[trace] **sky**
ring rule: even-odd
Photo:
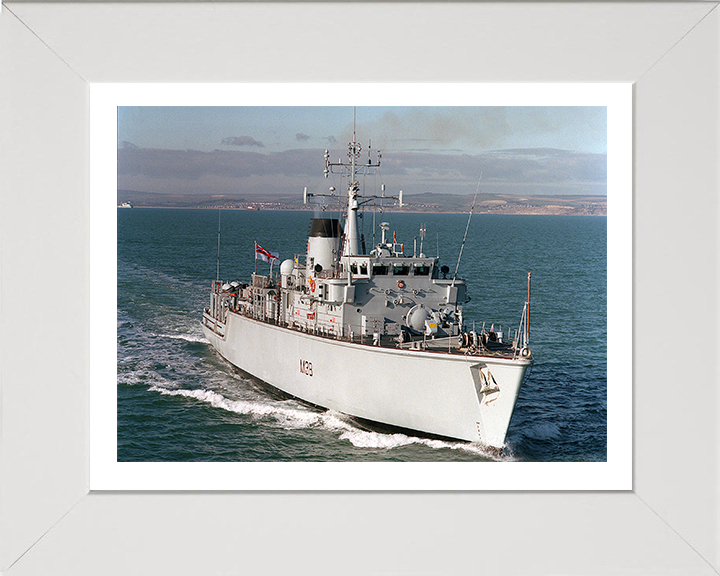
[[[527,195],[554,194],[579,194],[606,195],[607,167],[607,113],[605,107],[496,107],[358,107],[355,112],[355,132],[364,150],[382,151],[381,168],[372,185],[386,184],[389,193],[402,189],[405,194],[473,194],[482,173],[481,192]],[[255,194],[300,194],[306,185],[310,192],[325,191],[330,184],[323,176],[325,148],[333,161],[345,156],[353,132],[354,110],[350,107],[118,107],[118,189],[162,193],[236,194],[245,197]]]

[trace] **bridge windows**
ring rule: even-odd
[[[369,262],[366,260],[354,260],[349,262],[349,269],[352,274],[358,276],[362,277],[363,276],[368,277]],[[343,269],[342,264],[341,266],[341,272]]]
[[[393,275],[400,276],[406,276],[409,274],[410,266],[405,263],[397,263],[392,265]]]

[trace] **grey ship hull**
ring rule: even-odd
[[[324,175],[337,174],[348,183],[344,202],[330,186],[329,194],[305,193],[305,199],[316,196],[339,200],[344,206],[344,227],[337,218],[312,218],[306,253],[281,262],[279,275],[257,275],[257,267],[250,284],[220,282],[218,277],[212,286],[210,304],[202,316],[205,335],[222,356],[242,370],[295,397],[361,419],[432,435],[477,442],[501,449],[524,377],[533,359],[528,347],[530,280],[528,273],[528,297],[517,333],[507,341],[504,332],[484,323],[479,331],[465,332],[463,306],[469,299],[465,280],[457,277],[462,245],[454,274],[449,278],[450,267],[423,253],[424,226],[420,231],[420,249],[414,241],[412,255],[408,255],[387,222],[380,222],[381,238],[368,254],[358,228],[359,208],[371,202],[383,203],[393,198],[402,206],[402,194],[387,197],[383,184],[380,195],[361,195],[359,176],[375,173],[381,164],[379,151],[375,162],[361,159],[361,147],[353,134],[346,161],[332,162],[326,149]],[[271,262],[280,257],[254,243],[256,260]]]
[[[320,336],[254,319],[235,312],[229,312],[223,324],[206,312],[203,317],[203,328],[207,338],[223,357],[242,370],[282,391],[305,401],[355,417],[426,434],[482,443],[495,448],[502,448],[523,379],[532,361],[528,359],[459,354],[380,347]]]

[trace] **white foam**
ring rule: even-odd
[[[339,439],[348,441],[357,448],[390,450],[411,445],[422,445],[432,449],[446,449],[457,450],[494,460],[510,461],[514,459],[511,454],[505,454],[499,457],[494,450],[478,444],[427,439],[399,433],[388,434],[360,429],[349,422],[339,413],[331,410],[320,412],[313,411],[300,406],[294,407],[292,401],[283,401],[282,405],[268,402],[241,399],[232,400],[215,391],[203,389],[172,389],[162,386],[153,386],[148,389],[166,395],[193,398],[229,412],[261,418],[268,417],[274,418],[280,426],[286,429],[301,429],[321,426],[339,434]]]
[[[173,339],[177,339],[186,341],[190,342],[194,342],[209,343],[209,341],[203,336],[198,336],[190,334],[160,334],[157,336]]]
[[[134,371],[118,374],[118,383],[122,383],[128,385],[152,385],[153,389],[155,387],[169,390],[177,385],[174,382],[165,378],[156,372],[151,370],[134,370]]]
[[[384,433],[360,429],[344,418],[342,414],[334,411],[329,410],[321,414],[323,423],[327,428],[340,433],[339,439],[346,440],[356,447],[360,448],[389,450],[415,444],[425,446],[432,449],[448,449],[457,450],[497,460],[513,460],[512,456],[505,454],[499,459],[494,449],[478,444],[437,440],[411,436],[400,433]]]
[[[341,433],[340,439],[348,440],[354,446],[362,448],[379,449],[393,449],[416,444],[425,446],[434,450],[447,449],[461,451],[495,460],[512,460],[507,454],[499,457],[494,449],[473,443],[447,441],[410,436],[401,433],[387,434],[354,428]]]
[[[260,417],[272,416],[281,422],[296,422],[300,425],[294,427],[305,427],[319,420],[319,414],[301,410],[273,405],[269,403],[241,399],[237,400],[232,400],[212,390],[198,389],[194,390],[180,389],[173,390],[157,386],[153,386],[148,389],[165,395],[182,396],[205,402],[216,408],[239,414]]]

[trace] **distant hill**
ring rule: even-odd
[[[165,194],[123,190],[118,190],[117,203],[128,202],[135,207],[225,209],[254,210],[313,210],[312,205],[303,205],[302,195],[246,195]],[[544,195],[478,194],[474,213],[501,214],[595,215],[600,216],[607,216],[607,200],[605,196],[579,195]],[[384,210],[412,212],[469,212],[473,204],[474,194],[466,195],[420,194],[414,195],[404,195],[404,205],[402,209],[388,206]]]
[[[607,200],[605,196],[577,195],[541,195],[478,194],[474,211],[476,213],[515,214],[598,215],[607,216]],[[404,200],[407,204],[405,210],[423,212],[468,212],[473,205],[474,195],[457,195],[422,194],[418,195],[409,195]]]

